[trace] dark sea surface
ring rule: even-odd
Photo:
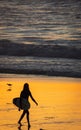
[[[58,76],[80,77],[81,77],[81,1],[79,0],[47,0],[0,0],[0,72],[3,73],[15,73],[36,74],[49,75]]]

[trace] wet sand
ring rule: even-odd
[[[22,122],[23,125],[20,129],[17,123],[18,120],[22,112],[22,111],[19,112],[17,107],[14,106],[12,102],[12,99],[15,97],[19,97],[21,91],[25,82],[28,82],[30,86],[30,89],[34,97],[37,101],[39,105],[37,106],[29,99],[31,104],[30,113],[30,121],[31,125],[30,130],[81,130],[81,79],[79,78],[71,78],[55,77],[41,76],[27,75],[29,76],[25,75],[0,74],[0,130],[6,130],[4,129],[13,130],[28,130],[27,125],[26,119],[25,116]]]

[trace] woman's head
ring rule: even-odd
[[[26,83],[25,82],[23,90],[27,91],[28,89],[29,91],[29,85],[30,84]]]

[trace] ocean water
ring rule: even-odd
[[[57,0],[16,0],[0,0],[0,53],[1,54],[0,59],[0,72],[19,73],[24,73],[54,75],[61,75],[66,76],[81,77],[81,51],[78,49],[81,49],[81,1],[79,0],[68,0],[70,1],[62,0],[63,1]],[[5,49],[3,45],[1,45],[1,43],[3,44],[3,39],[5,39],[6,44],[8,44],[8,41],[11,41],[9,45],[11,44],[18,43],[19,45],[23,44],[24,46],[23,48],[26,52],[26,46],[24,45],[38,45],[40,49],[37,51],[38,48],[34,48],[36,49],[36,56],[34,56],[32,52],[31,57],[27,57],[30,55],[25,55],[25,57],[19,56],[14,56],[15,54],[12,56],[11,52],[16,51],[17,53],[18,49],[17,51],[18,46],[12,47],[12,51],[8,50],[9,46],[6,45]],[[69,51],[64,48],[62,51],[60,48],[60,52],[56,51],[59,55],[59,58],[52,56],[53,54],[50,55],[50,58],[48,58],[47,52],[49,53],[52,51],[48,52],[50,45],[57,46],[62,46],[66,47],[67,49],[69,46]],[[45,48],[44,44],[48,46],[47,50],[42,53],[46,53],[40,57],[39,56],[39,55],[41,48]],[[62,56],[65,56],[65,53],[61,55],[59,54],[66,50],[66,58]],[[67,58],[67,54],[68,55],[71,54],[71,52],[73,52],[73,56],[68,56],[71,59]],[[22,54],[21,50],[18,55],[23,55],[24,50]],[[75,49],[77,49],[77,54],[75,50]],[[9,54],[10,56],[7,55]]]
[[[81,40],[81,1],[79,0],[68,0],[70,1],[62,0],[22,0],[0,0],[0,39],[8,39],[13,41],[13,40],[20,43],[20,42],[28,44],[29,43],[40,44],[38,43],[44,44],[45,41],[49,41],[49,45],[50,44],[50,40],[53,44],[55,40],[65,40],[64,44],[68,43],[68,41],[73,40],[77,41]]]
[[[62,76],[77,77],[81,77],[81,60],[76,59],[72,59],[58,58],[46,58],[30,57],[24,56],[26,57],[10,56],[0,56],[0,72],[9,73],[7,72],[11,73],[15,73],[28,74],[39,74],[43,75],[56,76]]]

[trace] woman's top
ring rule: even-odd
[[[24,98],[28,100],[28,98],[31,94],[30,90],[25,91],[23,90],[20,95],[20,98]]]

